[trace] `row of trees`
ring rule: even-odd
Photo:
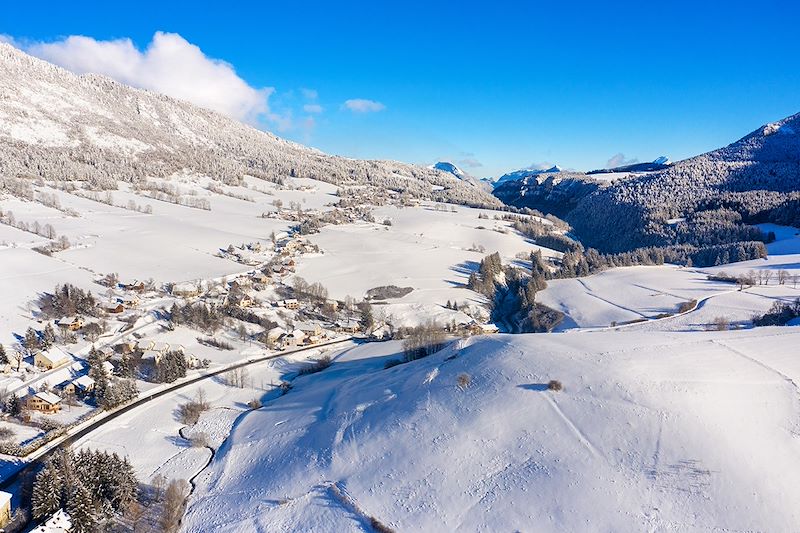
[[[63,449],[50,457],[36,476],[32,493],[32,512],[35,519],[46,518],[62,508],[70,515],[73,533],[93,533],[101,529],[100,523],[113,517],[115,513],[121,512],[137,497],[138,483],[132,467],[128,460],[117,455],[99,451],[83,450],[75,454],[69,449]]]

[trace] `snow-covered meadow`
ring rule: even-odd
[[[323,373],[296,380],[294,391],[243,417],[209,466],[200,476],[185,519],[184,531],[254,531],[279,528],[314,530],[358,531],[372,519],[399,531],[523,531],[535,525],[535,531],[790,531],[798,524],[800,460],[798,429],[800,363],[796,351],[800,329],[785,327],[733,332],[658,333],[604,332],[474,338],[428,358],[383,370],[383,358],[400,347],[369,345],[353,350]],[[550,379],[561,380],[564,391],[546,390]]]

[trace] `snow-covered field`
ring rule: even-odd
[[[800,275],[800,236],[797,229],[764,223],[762,229],[776,233],[777,240],[768,245],[769,258],[699,269],[667,265],[617,268],[588,277],[549,281],[548,286],[538,297],[540,302],[565,313],[566,317],[559,329],[602,327],[654,318],[660,315],[676,313],[680,304],[693,300],[701,301],[697,310],[684,316],[635,326],[635,329],[705,329],[716,317],[722,317],[734,324],[748,324],[753,316],[767,311],[776,300],[787,301],[800,297],[800,286],[790,281],[779,286],[775,273],[782,269],[791,275]],[[741,292],[736,284],[708,281],[708,275],[722,273],[738,276],[758,270],[769,270],[774,273],[769,285],[757,285]]]
[[[369,289],[387,285],[415,288],[413,292],[379,307],[399,325],[411,325],[431,319],[448,324],[456,315],[444,307],[447,301],[463,304],[481,304],[485,301],[481,296],[464,288],[470,274],[487,253],[499,252],[506,262],[513,262],[517,254],[524,253],[527,258],[533,250],[541,249],[545,256],[561,256],[557,252],[531,244],[510,227],[510,222],[493,219],[495,212],[458,206],[455,212],[434,210],[430,205],[399,209],[391,205],[376,209],[374,215],[377,222],[324,227],[319,234],[311,236],[310,240],[326,252],[321,255],[304,258],[296,274],[310,281],[319,281],[328,288],[332,297],[342,299],[347,295],[361,299]],[[489,215],[488,219],[478,218],[479,214]],[[391,221],[391,226],[381,224],[385,220]]]
[[[247,367],[243,387],[231,386],[225,375],[200,382],[159,398],[123,415],[107,426],[91,433],[76,444],[77,448],[84,447],[118,453],[129,458],[140,480],[148,482],[159,473],[167,479],[189,479],[205,466],[210,456],[208,448],[193,448],[188,438],[194,433],[205,432],[211,447],[218,448],[239,416],[248,410],[248,402],[255,398],[265,400],[277,395],[276,387],[282,380],[294,375],[307,361],[330,351],[333,356],[347,347],[336,350],[321,348]],[[195,399],[201,390],[212,408],[203,414],[198,424],[190,427],[183,435],[179,432],[187,425],[179,420],[178,406]]]
[[[800,360],[797,353],[800,329],[788,327],[713,333],[608,332],[473,338],[460,350],[453,348],[419,361],[382,371],[382,356],[400,347],[367,345],[351,351],[323,373],[296,380],[294,391],[243,417],[210,465],[200,476],[185,519],[185,531],[261,531],[265,530],[358,531],[372,518],[399,531],[643,531],[793,531],[800,522],[800,442],[797,438],[800,421]],[[550,379],[561,380],[564,392],[545,390]],[[469,375],[468,384],[459,388],[459,375]]]

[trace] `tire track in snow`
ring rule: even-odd
[[[578,281],[584,288],[587,292],[586,294],[599,300],[607,304],[622,310],[627,311],[640,316],[644,318],[648,318],[647,316],[640,312],[634,309],[629,308],[618,304],[602,297],[594,293],[594,292],[584,281],[579,278],[576,278]]]
[[[719,340],[712,340],[711,342],[720,346],[726,349],[732,353],[754,364],[771,373],[776,375],[782,380],[791,386],[795,393],[794,396],[795,410],[798,411],[798,415],[795,419],[792,430],[793,436],[800,437],[800,387],[794,379],[773,367],[741,351],[730,346]]]
[[[558,416],[559,416],[575,435],[578,439],[589,451],[592,455],[599,458],[603,456],[590,441],[586,435],[562,410],[549,394],[545,393],[544,396],[545,400],[549,403]]]

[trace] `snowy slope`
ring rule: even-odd
[[[327,155],[243,124],[222,115],[185,102],[147,91],[135,89],[98,75],[79,76],[27,54],[7,44],[0,43],[0,178],[30,175],[59,180],[88,180],[112,188],[117,181],[134,181],[153,176],[166,177],[186,169],[228,182],[239,180],[244,173],[273,180],[294,176],[313,178],[337,184],[354,182],[402,189],[415,196],[431,198],[436,190],[442,198],[484,205],[500,205],[485,191],[475,189],[448,173],[419,166],[389,161],[363,161]]]
[[[449,349],[423,360],[382,371],[383,358],[371,358],[372,344],[353,351],[325,372],[297,380],[293,392],[244,417],[201,477],[185,518],[183,531],[363,531],[371,518],[400,531],[792,531],[800,521],[800,442],[798,438],[800,361],[794,351],[800,332],[790,327],[723,333],[621,333],[617,332],[506,336],[471,339],[463,350]],[[547,392],[545,384],[554,377],[564,382],[564,392]],[[462,390],[456,380],[464,372],[472,382]]]

